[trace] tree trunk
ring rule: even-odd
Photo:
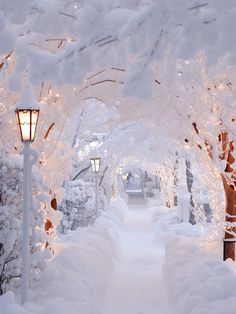
[[[186,176],[188,191],[190,194],[190,209],[193,208],[195,208],[195,204],[193,199],[193,195],[192,190],[193,192],[193,187],[194,177],[191,171],[191,164],[189,160],[187,160],[185,161],[186,169]],[[195,217],[195,216],[192,210],[190,210],[190,214],[189,221],[192,225],[196,224]]]
[[[236,217],[230,217],[232,216],[236,216],[236,191],[234,190],[234,186],[228,183],[227,180],[223,174],[221,175],[222,179],[225,193],[226,209],[226,214],[225,221],[231,223],[235,223],[236,221]],[[223,256],[224,260],[228,259],[229,258],[235,261],[235,236],[227,232],[227,228],[230,231],[236,232],[236,228],[234,227],[227,227],[226,231],[225,232],[225,237],[224,241]]]

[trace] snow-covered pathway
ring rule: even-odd
[[[120,260],[116,263],[110,283],[108,286],[104,308],[101,312],[105,314],[176,314],[168,305],[165,290],[165,284],[162,275],[162,265],[164,253],[163,247],[157,246],[152,233],[152,227],[151,214],[145,205],[131,205],[125,214],[123,227],[120,233],[121,253]]]

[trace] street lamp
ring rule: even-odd
[[[39,111],[38,109],[16,109],[16,113],[17,121],[20,130],[20,134],[22,142],[33,142],[35,138],[35,134],[37,126],[38,121]]]
[[[30,147],[30,143],[34,141],[38,121],[39,111],[38,109],[27,108],[25,109],[16,109],[15,114],[16,112],[17,123],[19,127],[20,132],[21,140],[24,144],[23,154],[24,158],[23,169],[23,233],[22,256],[22,284],[21,305],[27,300],[28,295],[29,275],[29,214],[31,195],[30,196],[31,184],[31,167],[35,161],[30,159],[32,153]]]
[[[98,174],[100,170],[101,160],[101,158],[91,158],[90,160],[93,172],[95,173],[95,207],[97,213],[98,210]]]
[[[118,174],[121,175],[122,175],[123,171],[123,166],[119,166],[118,170]]]

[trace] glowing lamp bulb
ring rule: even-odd
[[[98,173],[100,171],[101,159],[102,158],[91,158],[90,160],[92,167],[93,172]]]
[[[38,122],[39,110],[33,109],[18,109],[14,112],[16,113],[17,123],[19,127],[20,131],[21,140],[24,142],[28,141],[33,142],[35,138],[35,135]]]

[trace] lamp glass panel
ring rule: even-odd
[[[119,166],[118,171],[119,174],[122,174],[123,171],[123,167],[121,166]]]
[[[19,110],[18,113],[19,120],[19,124],[21,131],[22,140],[25,141],[29,141],[30,139],[30,123],[31,117],[30,110]]]
[[[35,110],[32,110],[31,121],[31,139],[32,141],[35,139],[35,135],[38,119],[39,111]]]
[[[96,172],[99,172],[100,168],[100,160],[101,162],[100,157],[99,159],[95,159],[95,168]]]
[[[22,141],[33,141],[35,137],[35,135],[38,119],[39,114],[39,110],[27,109],[23,109],[21,110],[17,110],[16,113],[18,122],[20,129]]]
[[[91,158],[91,163],[93,172],[99,172],[100,168],[101,158],[93,158],[92,160]]]
[[[91,161],[92,168],[93,172],[95,172],[95,168],[94,163],[95,165],[94,159],[89,160]]]

